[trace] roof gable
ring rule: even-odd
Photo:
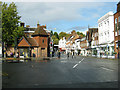
[[[20,42],[19,41],[18,47],[22,47],[20,46],[25,47],[29,47],[30,45],[30,44],[23,36]]]
[[[39,46],[35,39],[33,38],[22,37],[22,38],[19,43],[18,46],[19,47],[24,47],[35,46]]]

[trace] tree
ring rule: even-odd
[[[53,35],[53,31],[51,29],[51,37]]]
[[[58,39],[59,39],[59,36],[57,32],[54,32],[55,37]]]
[[[70,34],[68,34],[65,32],[60,32],[59,35],[59,39],[64,38],[62,37],[66,37],[66,38],[70,36]]]
[[[77,32],[77,34],[81,37],[86,37],[84,36],[86,35],[81,32]]]
[[[17,37],[20,38],[23,34],[23,32],[24,28],[19,26],[20,21],[19,21],[21,17],[21,16],[18,15],[17,8],[16,6],[12,1],[11,5],[10,3],[8,7],[8,4],[4,3],[3,2],[2,9],[2,37],[3,43],[4,41],[7,46],[12,45],[14,45],[14,43]]]
[[[52,37],[53,41],[54,42],[52,43],[57,45],[59,41],[59,39],[54,35]]]
[[[2,11],[2,2],[0,2],[0,47],[2,44],[2,15],[1,17]]]

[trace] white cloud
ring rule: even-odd
[[[52,3],[46,2],[48,3],[42,2],[28,2],[30,3],[26,2],[16,2],[16,6],[17,4],[19,14],[22,16],[22,20],[26,22],[33,22],[33,21],[35,22],[40,21],[40,23],[45,23],[52,22],[58,20],[65,20],[69,21],[78,20],[86,19],[87,20],[91,19],[91,17],[86,18],[86,16],[85,18],[83,14],[82,16],[82,11],[81,9],[85,10],[83,9],[88,8],[88,9],[92,8],[96,8],[100,7],[104,5],[104,3],[87,3],[89,2],[85,3],[73,3],[69,2],[65,3]],[[95,13],[92,18],[98,17],[97,13],[96,15]]]

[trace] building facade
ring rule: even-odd
[[[90,56],[92,56],[96,55],[97,52],[96,47],[97,49],[98,39],[98,28],[88,28],[87,34],[86,35],[88,43],[88,48],[87,49],[89,53]]]
[[[64,37],[60,39],[59,42],[59,49],[63,51],[67,50],[66,49],[66,41],[65,37]]]
[[[116,54],[115,53],[115,58],[120,58],[120,1],[117,5],[117,11],[114,15],[114,40],[115,38],[114,43],[115,47],[114,45],[114,50]]]
[[[76,42],[74,44],[75,52],[78,56],[79,55],[81,50],[80,43],[80,39],[82,38],[78,37],[80,38],[76,38],[74,42]]]
[[[114,16],[112,11],[109,12],[103,16],[98,20],[98,26],[99,40],[98,38],[99,42],[98,55],[98,57],[109,58],[114,58],[113,51],[114,53],[114,32],[113,34],[114,30]]]
[[[92,52],[92,56],[97,56],[98,48],[99,41],[98,38],[99,37],[98,32],[98,28],[94,28],[92,34],[92,40],[91,44]]]
[[[44,29],[42,25],[41,27],[38,23],[37,26],[37,27],[34,33],[30,34],[32,33],[28,34],[25,34],[25,36],[23,36],[19,42],[18,46],[19,54],[19,58],[20,56],[27,57],[48,57],[48,53],[49,43],[49,36],[45,30]]]
[[[83,37],[80,41],[80,46],[81,48],[80,55],[87,56],[88,54],[87,47],[88,49],[88,42],[86,37]]]

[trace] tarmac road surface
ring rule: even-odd
[[[7,73],[7,75],[4,75],[2,81],[2,88],[118,88],[118,60],[99,59],[97,58],[88,57],[76,56],[77,57],[72,59],[71,57],[68,59],[66,55],[61,55],[61,57],[60,59],[54,58],[50,60],[45,60],[31,61],[20,63],[11,63],[3,62],[2,67],[3,73]]]

